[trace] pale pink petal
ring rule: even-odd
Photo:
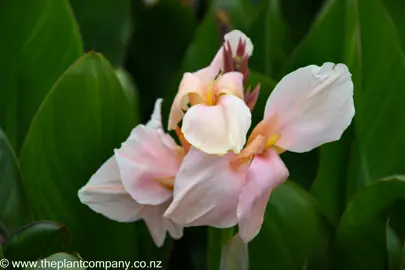
[[[250,110],[247,106],[244,101],[232,95],[222,95],[219,100],[219,104],[222,108],[225,116],[228,129],[228,144],[230,148],[233,152],[238,153],[242,150],[244,145],[245,145],[247,133],[251,125],[251,114]]]
[[[276,129],[281,136],[276,145],[287,150],[299,153],[309,151],[325,143],[340,139],[343,132],[350,124],[355,112],[353,100],[353,85],[350,72],[344,64],[325,63],[322,67],[313,65],[298,69],[284,77],[278,84],[270,96],[267,102],[265,112],[265,116],[276,116],[277,120]]]
[[[164,100],[160,98],[155,101],[154,110],[152,114],[151,118],[146,125],[146,127],[153,129],[163,130],[162,123],[161,110],[161,106],[163,101]]]
[[[166,228],[170,235],[173,239],[180,239],[183,235],[183,226],[180,225],[175,223],[171,220],[167,218],[164,218],[164,223]],[[162,217],[163,215],[165,213],[162,213]],[[165,211],[167,208],[166,206],[166,208]]]
[[[170,113],[169,118],[168,129],[173,131],[184,116],[184,111],[188,109],[189,98],[189,94],[193,93],[198,96],[204,96],[204,85],[202,81],[201,81],[199,77],[192,73],[185,73],[180,84],[178,92],[173,102]]]
[[[241,99],[244,99],[244,90],[243,81],[244,77],[242,73],[238,72],[228,72],[220,76],[216,82],[214,87],[217,92],[221,94],[230,94],[235,96]]]
[[[163,214],[166,210],[169,203],[164,203],[159,205],[143,205],[142,207],[141,214],[150,233],[154,242],[155,242],[156,246],[161,247],[165,241],[167,228],[165,223],[167,219],[163,217]]]
[[[242,240],[246,243],[251,241],[259,232],[262,225],[266,207],[272,190],[281,184],[287,179],[289,174],[287,169],[275,150],[270,149],[262,155],[258,155],[254,158],[247,175],[246,181],[242,188],[242,191],[239,197],[239,202],[237,210],[237,214],[239,226],[239,233]]]
[[[253,51],[253,45],[250,39],[244,33],[239,30],[233,30],[225,35],[224,38],[226,42],[229,42],[232,50],[233,57],[235,57],[239,42],[239,40],[246,43],[245,55],[250,56],[252,55]]]
[[[146,125],[147,128],[154,129],[159,133],[161,139],[166,146],[172,149],[176,149],[177,145],[173,138],[169,135],[164,132],[162,123],[161,110],[163,99],[162,100],[161,98],[156,100],[153,113],[152,114],[151,118]],[[136,129],[133,129],[132,133],[136,131],[138,129],[134,128]]]
[[[223,71],[224,60],[223,56],[224,57],[223,47],[222,45],[216,54],[214,58],[210,64],[210,66],[212,69],[212,73],[216,72],[216,74],[217,76],[222,69]]]
[[[115,158],[111,156],[91,178],[87,184],[78,191],[78,196],[82,204],[85,204],[94,211],[103,215],[110,219],[121,222],[130,222],[138,220],[141,218],[139,214],[141,207],[139,204],[134,201],[130,194],[127,193],[121,182],[117,164]]]
[[[123,184],[125,188],[137,202],[143,204],[158,205],[170,199],[172,194],[171,190],[166,187],[159,182],[157,178],[167,178],[175,176],[180,165],[179,159],[174,148],[170,148],[162,138],[162,134],[156,130],[139,125],[132,131],[131,135],[125,143],[123,143],[121,148],[115,151],[116,156]]]
[[[233,226],[237,224],[236,210],[240,190],[246,175],[246,170],[242,170],[237,172],[231,169],[229,162],[233,154],[229,153],[224,156],[208,155],[192,147],[185,158],[175,180],[173,199],[171,204],[164,215],[179,224],[186,226],[199,226],[206,225],[223,228]]]
[[[214,64],[199,70],[193,73],[193,74],[199,78],[201,83],[202,83],[204,89],[206,89],[209,85],[209,84],[213,82],[218,75],[221,69],[222,68],[215,63]]]
[[[203,104],[199,104],[194,106],[189,109],[183,119],[182,130],[184,136],[190,144],[204,152],[211,154],[215,154],[222,155],[231,150],[238,154],[241,150],[246,142],[246,135],[251,124],[251,114],[249,109],[246,105],[243,100],[231,95],[222,95],[219,100],[218,105],[210,106]]]

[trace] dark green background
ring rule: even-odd
[[[306,154],[283,153],[282,157],[290,171],[290,180],[272,193],[261,232],[249,245],[250,270],[319,270],[323,269],[356,270],[405,269],[405,203],[405,124],[405,2],[401,0],[223,0],[199,1],[162,0],[150,6],[138,0],[0,0],[0,233],[5,242],[1,245],[0,256],[15,260],[35,260],[59,252],[78,252],[73,255],[58,254],[51,257],[55,260],[66,258],[74,260],[79,256],[86,260],[163,260],[163,269],[218,270],[222,239],[227,231],[204,228],[186,228],[184,237],[176,242],[168,238],[161,249],[155,247],[143,222],[121,225],[91,211],[77,199],[77,191],[124,140],[135,125],[148,120],[156,98],[164,97],[164,122],[183,72],[196,70],[208,65],[221,44],[222,36],[231,29],[241,29],[253,40],[254,52],[249,62],[251,85],[262,84],[261,94],[253,115],[254,124],[261,120],[265,102],[277,82],[288,73],[302,66],[332,62],[346,63],[353,76],[356,114],[353,122],[340,141],[328,144]],[[225,12],[228,21],[220,21],[218,12]]]

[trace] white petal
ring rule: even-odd
[[[79,198],[82,203],[88,205],[92,210],[105,216],[110,219],[122,222],[129,222],[138,220],[140,217],[139,212],[142,207],[132,199],[131,195],[127,193],[122,184],[119,173],[117,164],[115,158],[112,157],[104,163],[100,168],[91,178],[87,184],[79,190],[78,195]]]
[[[246,142],[246,135],[251,124],[251,113],[249,109],[246,105],[243,100],[231,95],[224,95],[220,97],[218,104],[214,106],[210,106],[203,104],[199,104],[192,107],[188,110],[183,119],[182,131],[185,137],[190,144],[202,151],[211,154],[217,154],[222,155],[231,150],[238,154],[241,150]]]
[[[229,141],[228,143],[230,147],[230,149],[236,153],[238,153],[242,150],[244,145],[245,145],[247,133],[250,127],[251,123],[251,113],[244,101],[232,95],[224,95],[220,97],[219,103],[223,108],[224,113],[227,120]]]
[[[225,154],[230,149],[228,137],[227,121],[223,112],[223,108],[219,105],[214,106],[210,106],[203,104],[199,104],[191,107],[186,113],[183,118],[182,131],[186,139],[190,144],[204,152],[212,154]]]
[[[232,51],[234,58],[236,55],[236,53],[239,42],[239,40],[246,41],[246,46],[245,55],[250,56],[252,55],[253,51],[253,45],[249,37],[247,37],[244,33],[239,30],[233,30],[225,35],[224,37],[225,41],[229,41]]]
[[[340,139],[341,135],[350,124],[355,112],[353,98],[353,85],[350,72],[344,64],[325,63],[322,67],[313,65],[298,69],[284,77],[278,84],[270,96],[267,102],[265,112],[265,117],[276,115],[277,119],[276,129],[281,136],[276,145],[284,149],[294,152],[304,152],[309,151],[325,143]]]

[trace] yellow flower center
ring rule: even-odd
[[[169,190],[173,190],[174,188],[174,175],[173,177],[169,177],[155,178],[156,181],[165,188]]]
[[[267,149],[275,145],[279,139],[280,138],[280,134],[273,134],[267,138],[267,143],[266,141],[265,149]]]

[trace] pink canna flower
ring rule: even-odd
[[[239,234],[242,240],[246,243],[252,240],[259,232],[262,224],[265,211],[271,192],[288,178],[289,173],[278,154],[286,150],[300,153],[311,150],[325,143],[338,140],[344,131],[350,124],[354,115],[353,92],[353,85],[350,74],[346,66],[341,64],[326,63],[320,67],[314,65],[301,68],[289,74],[282,79],[271,94],[267,102],[263,121],[258,124],[252,132],[245,147],[239,154],[229,153],[221,157],[207,154],[192,148],[184,159],[175,180],[173,200],[164,215],[179,224],[186,226],[206,225],[223,228],[239,224]]]
[[[178,126],[179,122],[182,121],[181,131],[184,135],[185,139],[193,146],[206,153],[213,154],[223,155],[230,151],[239,153],[246,142],[246,136],[251,124],[251,115],[250,110],[244,100],[244,74],[238,71],[228,70],[224,74],[226,62],[235,59],[235,62],[242,53],[246,59],[251,55],[253,48],[251,41],[240,31],[236,30],[225,35],[225,43],[228,48],[221,47],[210,66],[193,73],[185,73],[179,87],[178,92],[174,100],[170,113],[168,126],[169,130],[175,130]],[[244,45],[238,44],[243,41]]]
[[[145,125],[139,125],[133,129],[127,141],[123,143],[120,149],[115,150],[115,155],[105,162],[98,171],[94,174],[86,185],[79,190],[78,195],[81,202],[87,205],[94,211],[116,221],[123,222],[130,222],[143,219],[147,226],[156,245],[162,247],[167,231],[175,240],[182,236],[183,227],[162,216],[172,201],[173,182],[185,153],[183,148],[179,147],[169,135],[164,133],[161,121],[161,107],[162,99],[158,99],[155,104],[155,108],[151,120]]]

